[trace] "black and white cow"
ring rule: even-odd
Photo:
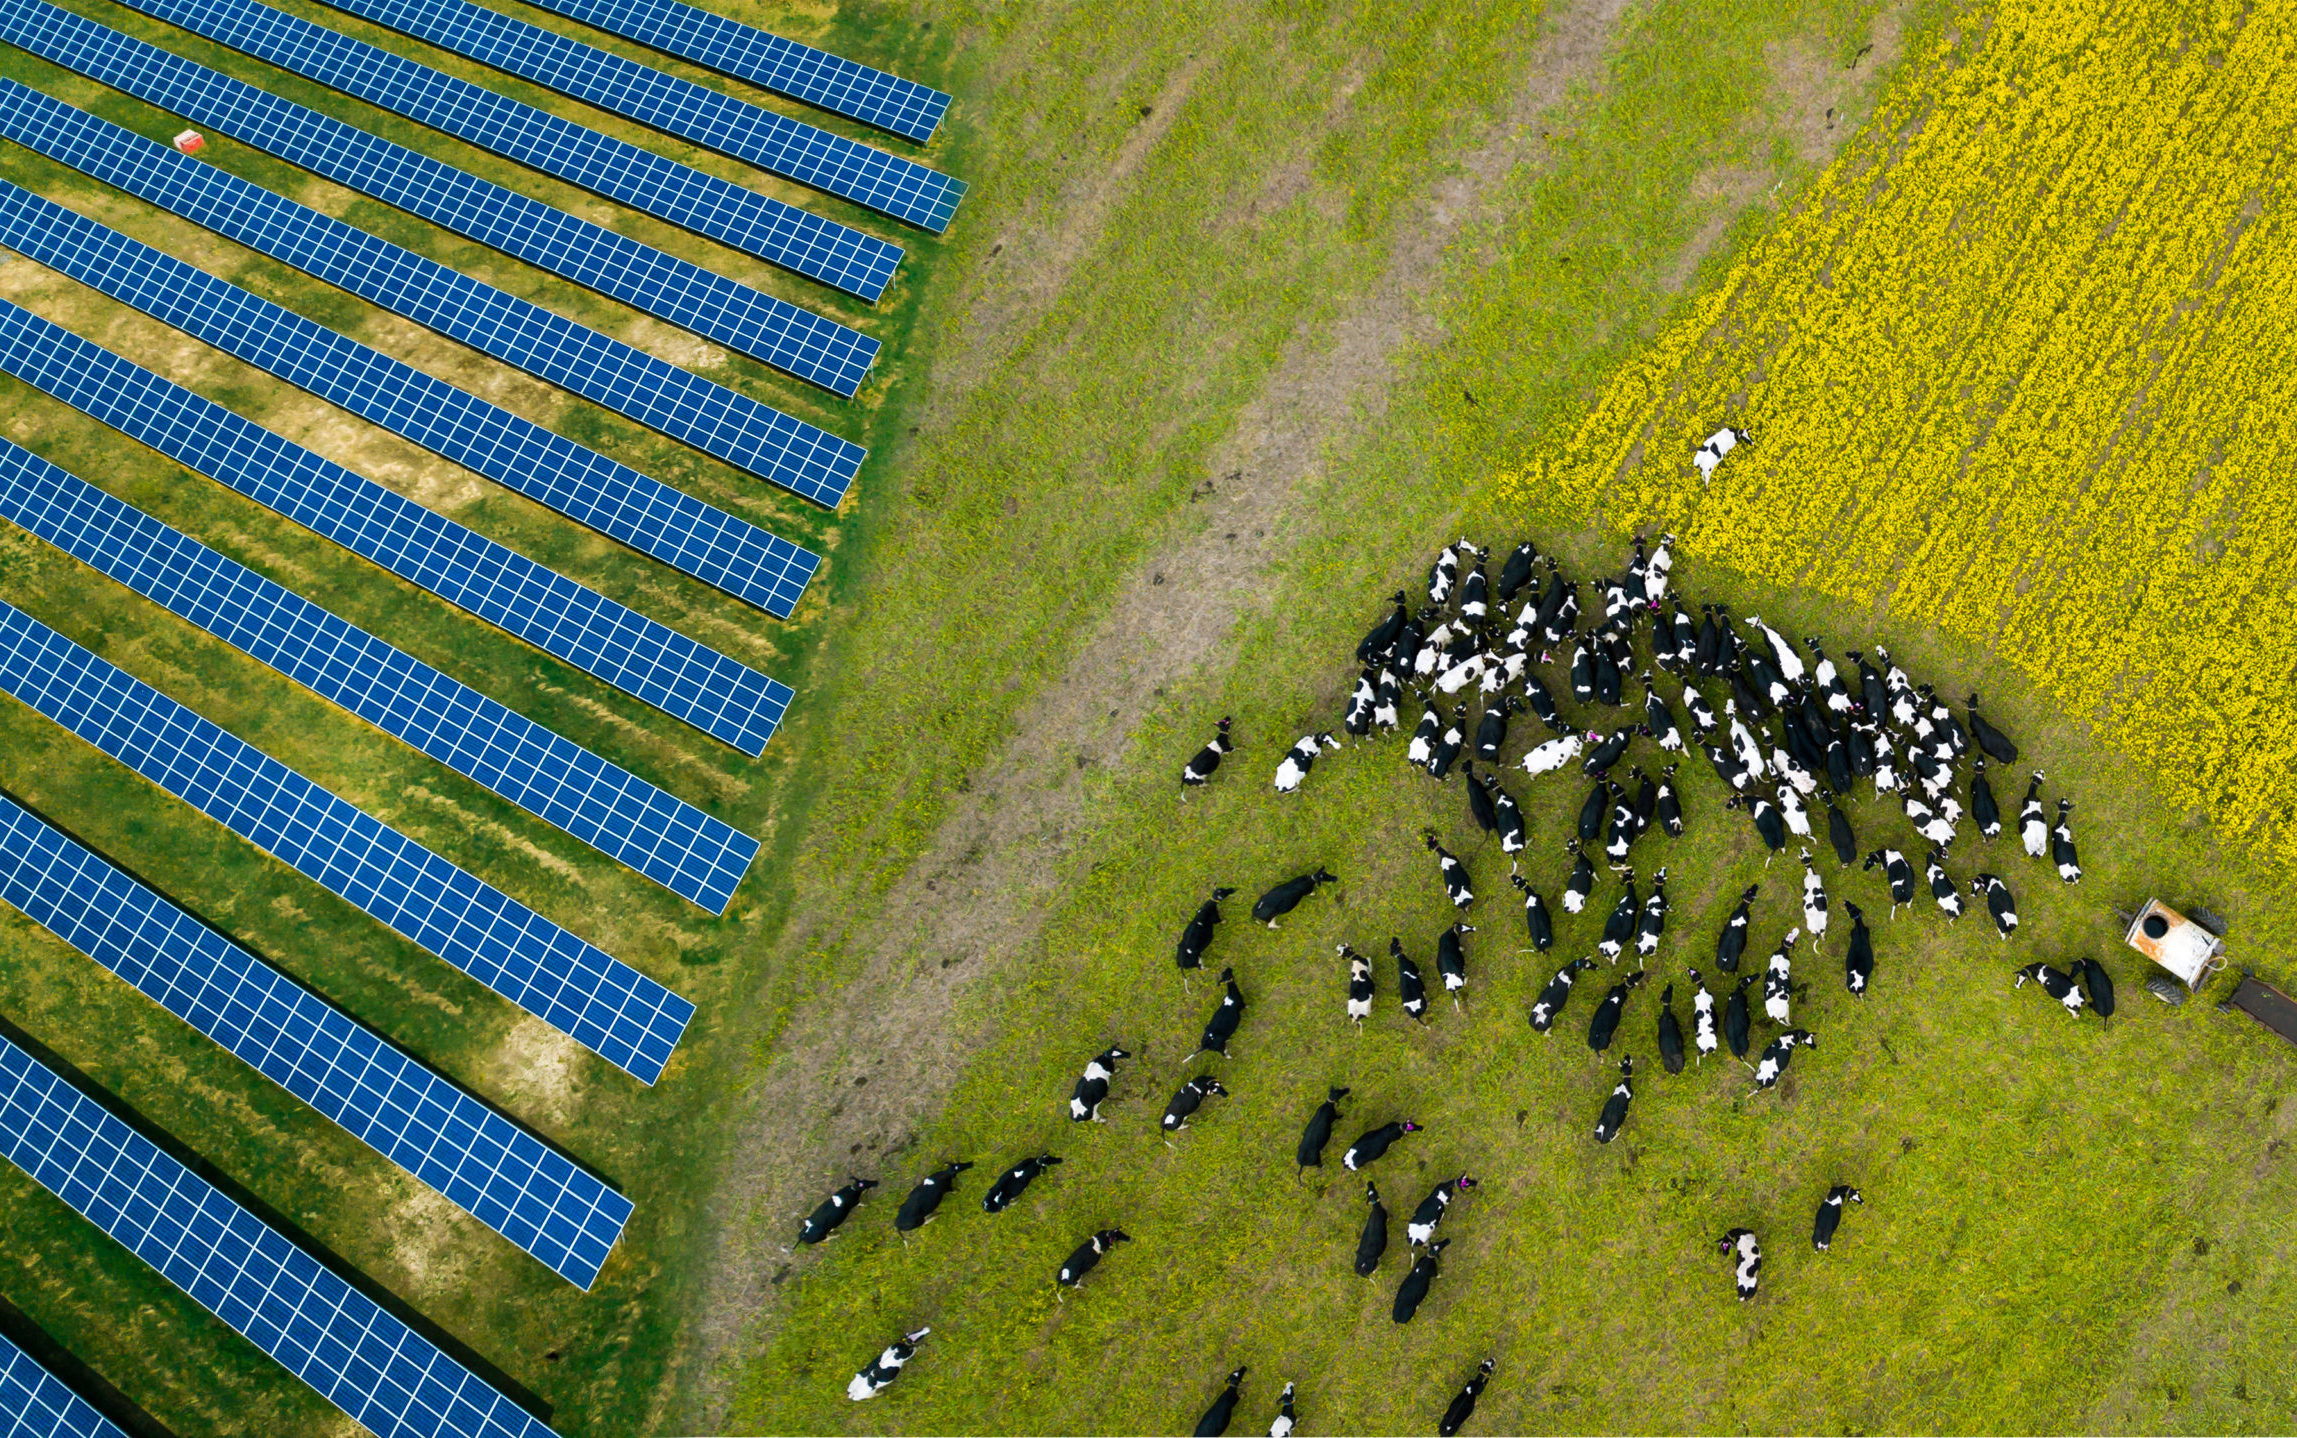
[[[1427,1004],[1424,978],[1416,962],[1405,951],[1398,937],[1391,936],[1391,956],[1397,965],[1399,993],[1403,1010],[1416,1021],[1424,1021]]]
[[[1474,743],[1475,758],[1487,764],[1497,763],[1506,739],[1509,717],[1522,709],[1523,701],[1515,695],[1508,695],[1498,705],[1486,706],[1478,722]]]
[[[1594,1130],[1594,1138],[1598,1143],[1607,1144],[1617,1136],[1626,1121],[1633,1096],[1632,1073],[1632,1055],[1624,1055],[1620,1062],[1620,1078],[1603,1107]]]
[[[853,1177],[814,1208],[802,1223],[798,1238],[799,1244],[812,1245],[826,1241],[849,1217],[863,1194],[879,1185],[876,1180]]]
[[[1527,674],[1523,681],[1523,698],[1533,714],[1554,733],[1560,737],[1574,737],[1562,718],[1551,693],[1536,674]],[[1556,760],[1550,767],[1559,768],[1572,756],[1566,754]]]
[[[1423,770],[1433,761],[1444,726],[1442,716],[1431,695],[1422,693],[1423,712],[1406,750],[1407,763]]]
[[[1757,1089],[1769,1089],[1776,1085],[1786,1070],[1793,1050],[1798,1044],[1807,1048],[1816,1048],[1815,1035],[1801,1029],[1788,1029],[1778,1035],[1766,1046],[1754,1068]]]
[[[1813,865],[1809,851],[1805,849],[1800,853],[1805,872],[1802,901],[1804,928],[1811,936],[1815,947],[1825,934],[1829,920],[1829,907],[1823,881]]]
[[[1645,726],[1661,749],[1670,752],[1681,752],[1684,747],[1684,740],[1672,712],[1652,683],[1652,677],[1647,670],[1640,676],[1645,686]]]
[[[1193,1431],[1195,1438],[1221,1438],[1226,1432],[1240,1397],[1240,1385],[1248,1369],[1240,1365],[1228,1375],[1225,1387],[1198,1421]],[[1447,549],[1447,556],[1453,552]]]
[[[1735,1279],[1738,1298],[1743,1302],[1751,1300],[1757,1293],[1762,1259],[1759,1243],[1753,1231],[1742,1227],[1735,1227],[1727,1231],[1718,1242],[1718,1252],[1736,1257]]]
[[[1027,1157],[1002,1172],[984,1196],[982,1206],[984,1211],[992,1214],[1002,1212],[1021,1197],[1028,1187],[1046,1170],[1063,1162],[1062,1158],[1049,1154]]]
[[[1626,945],[1633,938],[1640,910],[1640,901],[1636,892],[1634,876],[1631,870],[1623,874],[1624,890],[1607,919],[1596,949],[1605,959],[1616,965]]]
[[[1576,974],[1594,968],[1594,960],[1582,956],[1563,965],[1545,987],[1529,1012],[1529,1022],[1533,1029],[1544,1034],[1549,1032],[1568,1001]]]
[[[1348,1019],[1360,1029],[1363,1021],[1371,1015],[1376,989],[1370,962],[1345,942],[1336,946],[1339,956],[1348,963],[1349,969],[1346,997],[1346,1012]]]
[[[1387,1212],[1374,1185],[1368,1181],[1366,1185],[1367,1216],[1361,1229],[1354,1261],[1354,1271],[1359,1276],[1368,1278],[1374,1273],[1387,1244]]]
[[[1574,866],[1562,895],[1562,905],[1566,914],[1576,915],[1584,909],[1594,883],[1594,869],[1590,859],[1575,839],[1566,841],[1566,851],[1574,857]]]
[[[1404,591],[1400,590],[1390,597],[1393,609],[1390,615],[1365,634],[1356,649],[1356,658],[1360,663],[1382,663],[1392,653],[1408,622],[1408,600]]]
[[[1379,673],[1377,695],[1371,713],[1372,727],[1383,733],[1393,733],[1400,726],[1400,710],[1402,699],[1402,684],[1393,671],[1384,669]]]
[[[1489,614],[1490,583],[1485,568],[1489,551],[1479,548],[1471,551],[1476,565],[1462,583],[1460,593],[1460,610],[1463,617],[1473,623],[1481,623]]]
[[[2029,980],[2037,982],[2048,996],[2058,1002],[2070,1016],[2078,1018],[2086,1006],[2086,998],[2073,976],[2037,961],[2018,969],[2014,986],[2020,988]]]
[[[1949,921],[1956,920],[1962,915],[1962,903],[1958,884],[1946,869],[1947,856],[1943,848],[1933,847],[1925,857],[1925,874],[1934,902]]]
[[[939,1206],[952,1190],[958,1175],[974,1166],[973,1162],[952,1160],[927,1175],[915,1185],[898,1210],[895,1219],[895,1227],[898,1232],[906,1233],[918,1230],[931,1220]]]
[[[1884,847],[1870,853],[1863,862],[1862,868],[1870,871],[1878,867],[1882,868],[1888,881],[1893,901],[1892,918],[1899,907],[1912,903],[1915,895],[1913,868],[1902,853],[1892,848]]]
[[[1772,1022],[1782,1025],[1790,1023],[1791,974],[1792,952],[1800,936],[1800,930],[1788,929],[1779,946],[1768,959],[1764,976],[1764,1007],[1766,1015]]]
[[[1652,893],[1645,899],[1636,927],[1635,946],[1640,960],[1646,960],[1656,953],[1664,934],[1668,905],[1666,894],[1666,870],[1663,865],[1654,876]]]
[[[1772,856],[1783,850],[1787,836],[1786,826],[1777,808],[1761,795],[1738,795],[1726,800],[1725,807],[1740,810],[1748,814],[1759,836]],[[1766,856],[1766,867],[1770,860]]]
[[[1181,773],[1184,800],[1188,788],[1199,787],[1209,782],[1219,767],[1224,756],[1234,751],[1235,747],[1230,738],[1231,717],[1224,717],[1217,722],[1216,735],[1185,764]]]
[[[1956,833],[1955,827],[1944,815],[1910,793],[1901,796],[1902,807],[1910,824],[1921,837],[1935,846],[1943,847],[1952,843]]]
[[[1531,581],[1538,556],[1534,544],[1527,539],[1510,552],[1503,564],[1495,589],[1495,598],[1502,605],[1512,604]]]
[[[1466,746],[1466,708],[1463,704],[1455,706],[1453,717],[1436,742],[1427,766],[1428,775],[1440,782],[1446,780],[1452,766],[1456,763]]]
[[[1069,1113],[1072,1121],[1103,1122],[1097,1109],[1108,1095],[1117,1062],[1131,1056],[1130,1052],[1115,1045],[1090,1059],[1074,1088],[1069,1104]]]
[[[2019,924],[2013,894],[1999,877],[1989,873],[1975,875],[1972,884],[1972,893],[1982,896],[1997,926],[1999,937],[2006,940]]]
[[[1693,988],[1693,1043],[1698,1060],[1703,1064],[1703,1058],[1716,1052],[1719,1045],[1715,997],[1707,988],[1699,971],[1693,969],[1688,972]]]
[[[856,1373],[847,1386],[848,1398],[857,1402],[873,1398],[891,1384],[914,1354],[918,1346],[931,1332],[930,1327],[922,1327],[905,1334]]]
[[[1454,1395],[1439,1423],[1439,1438],[1453,1438],[1473,1415],[1480,1395],[1496,1365],[1496,1359],[1486,1357],[1459,1393]]]
[[[1423,830],[1423,845],[1437,860],[1440,876],[1448,897],[1455,908],[1465,910],[1474,903],[1474,895],[1465,866],[1439,844],[1433,830]]]
[[[1439,1181],[1415,1211],[1407,1226],[1408,1246],[1417,1247],[1429,1244],[1454,1198],[1476,1187],[1478,1181],[1468,1174],[1463,1173],[1452,1179]]]
[[[1526,822],[1518,803],[1495,778],[1490,784],[1496,827],[1503,853],[1511,856],[1522,852],[1526,845]]]
[[[1972,693],[1968,699],[1969,731],[1981,751],[2005,764],[2015,764],[2019,753],[2017,746],[1978,713],[1978,694]]]
[[[2020,837],[2025,851],[2029,857],[2040,858],[2046,852],[2049,836],[2049,826],[2039,792],[2044,775],[2041,771],[2034,771],[2030,777],[2030,785],[2022,805],[2018,820]]]
[[[1527,938],[1534,951],[1544,952],[1552,948],[1554,940],[1552,916],[1538,892],[1519,873],[1511,872],[1510,881],[1524,896],[1525,921]]]
[[[1330,1139],[1333,1125],[1341,1117],[1336,1103],[1351,1091],[1346,1086],[1330,1086],[1327,1097],[1312,1114],[1304,1128],[1296,1150],[1296,1158],[1300,1175],[1309,1166],[1321,1167],[1321,1156]]]
[[[2102,1019],[2110,1019],[2115,1010],[2116,1002],[2113,981],[2101,963],[2093,958],[2085,957],[2077,961],[2080,977],[2091,1007]]]
[[[1447,1238],[1432,1241],[1416,1260],[1400,1286],[1391,1309],[1392,1320],[1399,1325],[1410,1323],[1429,1292],[1433,1280],[1440,1272],[1440,1255],[1450,1242]]]
[[[1169,1135],[1186,1129],[1189,1120],[1208,1097],[1227,1097],[1230,1093],[1211,1075],[1200,1075],[1181,1084],[1170,1100],[1161,1120],[1163,1131]]]
[[[1754,974],[1741,976],[1725,1004],[1722,1025],[1725,1040],[1734,1056],[1743,1061],[1751,1042],[1751,1014],[1746,992],[1754,980]]]
[[[1759,885],[1749,885],[1742,893],[1732,913],[1718,936],[1715,948],[1717,964],[1724,972],[1735,972],[1745,949],[1750,927],[1750,906],[1759,893]]]
[[[1598,1006],[1591,1019],[1587,1039],[1590,1049],[1599,1053],[1607,1050],[1615,1035],[1629,994],[1644,981],[1646,974],[1639,970],[1627,974],[1623,980],[1615,984]]]
[[[1847,1184],[1835,1184],[1830,1190],[1817,1208],[1813,1232],[1813,1247],[1816,1252],[1830,1252],[1833,1237],[1841,1220],[1845,1202],[1863,1204],[1863,1197],[1859,1190]]]
[[[1544,741],[1527,751],[1520,762],[1526,772],[1534,777],[1559,770],[1583,752],[1583,741],[1577,733],[1568,733],[1556,738]]]
[[[1176,965],[1184,971],[1199,969],[1221,919],[1220,904],[1237,892],[1231,887],[1216,887],[1207,901],[1201,905],[1186,927],[1176,946],[1175,957]]]
[[[1280,762],[1274,777],[1274,789],[1281,794],[1296,793],[1312,769],[1319,753],[1341,748],[1340,741],[1327,731],[1304,736],[1295,743]]]
[[[2074,801],[2061,797],[2057,803],[2058,819],[2051,832],[2051,857],[2063,882],[2070,884],[2079,882],[2082,873],[2070,824],[2070,815]]]
[[[1669,1074],[1680,1074],[1685,1066],[1685,1051],[1680,1023],[1672,1007],[1674,985],[1670,984],[1663,989],[1657,1027],[1657,1044],[1663,1066]]]
[[[1684,821],[1680,800],[1672,783],[1677,765],[1671,762],[1663,769],[1654,797],[1653,812],[1662,830],[1670,838],[1680,838],[1684,832]]]
[[[1591,746],[1581,759],[1581,772],[1591,775],[1601,775],[1613,768],[1625,752],[1635,732],[1632,728],[1621,728],[1607,737],[1591,734],[1589,741]]]
[[[1269,1428],[1270,1438],[1290,1438],[1297,1425],[1297,1417],[1295,1409],[1296,1384],[1289,1380],[1281,1392],[1279,1411]]]
[[[1683,703],[1694,733],[1699,739],[1704,740],[1713,735],[1720,726],[1720,719],[1699,690],[1686,684],[1683,691]]]
[[[1343,1167],[1353,1173],[1382,1157],[1394,1143],[1408,1134],[1420,1131],[1422,1126],[1408,1120],[1392,1122],[1364,1132],[1350,1145],[1343,1155]]]
[[[1428,596],[1431,604],[1442,606],[1449,602],[1457,586],[1459,565],[1463,552],[1472,552],[1472,544],[1464,538],[1456,544],[1444,546],[1431,566],[1428,578]]]
[[[1826,805],[1829,843],[1841,865],[1848,866],[1859,858],[1854,832],[1848,819],[1838,804],[1832,791],[1822,789],[1821,796]]]
[[[1874,965],[1871,934],[1864,922],[1862,909],[1846,900],[1845,907],[1853,922],[1845,956],[1845,975],[1847,988],[1855,997],[1864,998],[1870,983]]]
[[[1374,724],[1374,714],[1377,706],[1381,671],[1373,666],[1367,665],[1362,671],[1345,707],[1343,715],[1343,729],[1351,735],[1360,738],[1370,734]]]
[[[1985,773],[1985,760],[1979,757],[1974,763],[1974,769],[1969,788],[1971,817],[1983,837],[1991,839],[1999,835],[2003,826],[1999,806]]]
[[[1813,836],[1807,807],[1793,783],[1779,784],[1775,790],[1780,806],[1780,814],[1789,835],[1799,839],[1807,839]]]
[[[1725,456],[1739,446],[1751,444],[1751,437],[1746,431],[1729,426],[1724,426],[1706,439],[1695,451],[1692,462],[1699,471],[1704,484],[1711,482],[1712,475]]]
[[[1207,1022],[1200,1038],[1198,1053],[1211,1052],[1227,1057],[1228,1044],[1239,1026],[1245,1006],[1245,1000],[1236,982],[1232,966],[1222,970],[1218,980],[1225,990],[1221,1003]]]
[[[1077,1246],[1063,1263],[1056,1276],[1057,1290],[1075,1288],[1098,1265],[1104,1255],[1118,1244],[1131,1241],[1131,1236],[1120,1229],[1111,1228],[1098,1231]]]
[[[1320,886],[1339,882],[1336,877],[1320,866],[1310,872],[1279,883],[1264,893],[1255,903],[1251,914],[1255,921],[1264,922],[1272,929],[1277,927],[1277,919],[1291,912]]]
[[[1447,993],[1452,995],[1458,1008],[1458,996],[1467,984],[1467,970],[1461,936],[1476,931],[1475,927],[1456,922],[1440,934],[1437,943],[1437,965]]]
[[[1462,762],[1461,770],[1465,779],[1471,821],[1486,834],[1497,834],[1499,825],[1497,803],[1491,787],[1482,777],[1475,773],[1472,761]]]

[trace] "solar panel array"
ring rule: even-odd
[[[0,1438],[126,1438],[117,1427],[13,1343],[0,1336]]]
[[[0,180],[0,244],[49,266],[675,567],[768,610],[789,611],[820,562],[818,556],[309,320],[31,193]]]
[[[930,140],[951,99],[944,93],[674,0],[533,0],[539,6],[621,36],[921,143]]]
[[[830,507],[838,504],[857,471],[866,451],[819,429],[448,268],[20,85],[0,80],[0,133],[207,227]]]
[[[547,1427],[301,1249],[14,1044],[0,1039],[0,1154],[380,1438],[551,1438]]]
[[[633,1210],[631,1202],[584,1169],[250,953],[10,800],[0,796],[0,898],[580,1287],[589,1289]]]
[[[246,0],[126,0],[132,7],[635,208],[791,269],[804,260],[842,277],[837,286],[874,302],[890,281],[902,254],[899,247],[610,137],[331,30]]]
[[[936,232],[945,230],[964,192],[964,183],[915,162],[864,145],[553,32],[459,0],[328,0],[338,8],[791,179]]]
[[[757,841],[513,711],[26,450],[0,439],[0,515],[532,813],[712,912],[721,914],[759,848]]]
[[[570,933],[14,607],[0,601],[0,688],[433,954],[649,1084],[655,1082],[695,1008],[690,1002]]]
[[[849,397],[866,375],[881,346],[872,338],[535,200],[491,183],[39,0],[12,0],[0,9],[1,39],[324,176],[387,202]]]
[[[789,688],[331,462],[14,305],[0,300],[0,368],[510,633],[753,756],[760,752],[794,696]]]

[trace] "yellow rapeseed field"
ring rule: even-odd
[[[1758,580],[1813,586],[1989,645],[2160,775],[2168,788],[2288,865],[2297,862],[2297,652],[2297,249],[2286,176],[2297,123],[2297,5],[2008,0],[1972,14],[1911,66],[1873,123],[1784,225],[1614,383],[1574,435],[1511,479],[1523,503],[1679,532],[1685,551],[1723,560]],[[1688,459],[1699,440],[1725,422],[1754,433],[1704,487]]]

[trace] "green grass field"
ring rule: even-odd
[[[2297,1400],[2288,1372],[2292,1055],[2241,1017],[2146,1000],[2108,911],[2151,892],[2225,911],[2239,956],[2288,981],[2297,893],[2214,840],[2206,814],[2162,814],[2124,763],[1977,653],[1922,632],[1686,566],[1679,586],[1847,647],[1877,638],[1944,693],[1984,686],[1991,712],[2079,803],[2087,881],[2072,891],[2005,854],[2026,927],[2007,952],[1983,925],[1886,912],[1872,875],[1829,879],[1876,920],[1880,970],[1863,1009],[1840,990],[1840,937],[1801,965],[1822,1047],[1762,1098],[1734,1064],[1669,1078],[1648,1061],[1657,988],[1701,960],[1731,896],[1763,879],[1762,934],[1790,923],[1796,868],[1772,866],[1694,760],[1668,940],[1622,1034],[1645,1070],[1624,1139],[1588,1141],[1611,1071],[1579,1041],[1590,993],[1547,1041],[1521,1015],[1556,960],[1527,954],[1497,851],[1480,851],[1470,1003],[1409,1029],[1388,993],[1363,1034],[1342,1023],[1334,942],[1428,953],[1448,914],[1417,833],[1472,850],[1462,794],[1405,770],[1398,739],[1333,754],[1290,801],[1265,787],[1281,745],[1336,721],[1355,637],[1448,538],[1537,539],[1584,574],[1624,555],[1583,513],[1497,513],[1489,482],[1569,421],[1663,317],[1783,211],[1925,37],[1986,16],[1935,5],[1310,6],[751,6],[744,16],[950,89],[959,101],[928,159],[975,186],[945,242],[907,232],[903,281],[875,313],[94,0],[84,12],[862,326],[888,348],[860,402],[844,407],[736,357],[705,356],[711,375],[871,446],[856,500],[834,518],[47,163],[0,146],[0,172],[818,548],[831,561],[794,625],[777,625],[18,259],[0,291],[797,685],[800,703],[753,765],[6,380],[5,433],[756,834],[767,853],[717,922],[16,532],[0,529],[0,593],[696,1000],[702,1012],[661,1085],[648,1092],[10,701],[0,702],[0,783],[630,1192],[639,1213],[595,1291],[584,1296],[13,914],[0,918],[0,1015],[545,1405],[559,1432],[1172,1431],[1191,1423],[1230,1366],[1252,1365],[1237,1432],[1265,1422],[1289,1376],[1308,1432],[1426,1429],[1479,1356],[1500,1358],[1477,1430],[2288,1430]],[[341,1416],[13,1171],[0,1175],[0,1294],[176,1433],[350,1432]],[[1296,1127],[1329,1082],[1353,1085],[1344,1132],[1406,1112],[1429,1125],[1376,1173],[1391,1208],[1409,1208],[1439,1172],[1477,1171],[1436,1296],[1408,1330],[1387,1321],[1397,1259],[1368,1288],[1347,1269],[1361,1201],[1337,1170],[1293,1182]],[[1254,1004],[1216,1100],[1171,1151],[1153,1128],[1213,997],[1170,968],[1171,940],[1213,883],[1258,889],[1318,861],[1344,880],[1273,933],[1236,922],[1218,940]],[[217,140],[215,162],[678,359],[686,342],[620,308]],[[2122,980],[2123,1016],[2074,1026],[2008,982],[2014,962],[2100,954]],[[907,1184],[946,1155],[981,1159],[943,1218],[902,1245],[889,1218]],[[172,119],[4,49],[0,71],[164,139]],[[1062,1105],[1082,1059],[1114,1040],[1135,1049],[1100,1128],[1072,1129]],[[792,1255],[797,1217],[851,1171],[886,1181],[835,1243]],[[885,1398],[851,1406],[843,1381],[894,1332],[925,1321],[937,1337]],[[1578,784],[1518,779],[1551,900]],[[1211,792],[1178,805],[1172,772],[1224,713],[1246,745]],[[996,1220],[973,1203],[996,1162],[1047,1147],[1069,1161]],[[1084,1233],[1116,1222],[1137,1238],[1060,1305],[1050,1274]],[[1744,1222],[1766,1240],[1765,1293],[1740,1309],[1713,1237]],[[1801,1242],[1817,1195],[1844,1179],[1868,1195],[1824,1260]],[[464,74],[477,70],[315,6],[292,7]],[[638,132],[498,78],[501,87],[629,137]],[[1555,957],[1593,938],[1595,911],[1567,927]]]

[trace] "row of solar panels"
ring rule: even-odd
[[[0,796],[0,896],[570,1280],[590,1286],[632,1211],[603,1181],[21,806]],[[0,688],[646,1083],[658,1078],[693,1011],[690,1003],[12,606],[0,602]],[[0,516],[703,907],[720,914],[758,850],[756,841],[26,450],[0,440]],[[18,307],[0,301],[0,369],[750,755],[760,752],[792,697],[786,688]],[[28,191],[0,182],[0,243],[777,616],[789,615],[820,560],[810,552]],[[15,1046],[0,1040],[0,1151],[376,1433],[541,1433],[542,1425]],[[843,500],[863,453],[819,429],[25,87],[0,80],[0,134],[827,506]],[[0,0],[1,39],[849,397],[875,361],[877,343],[843,326],[38,0]],[[864,298],[880,297],[902,254],[888,244],[259,4],[133,0],[136,8]],[[935,232],[946,226],[964,186],[934,171],[472,5],[361,2],[341,8]],[[567,0],[562,13],[916,140],[930,138],[948,97],[672,1]],[[0,1412],[31,1416],[40,1434],[117,1431],[16,1349],[0,1343]]]

